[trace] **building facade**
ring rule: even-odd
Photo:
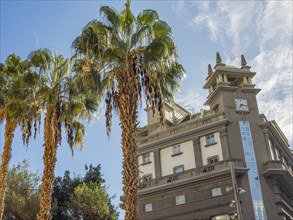
[[[177,104],[165,104],[165,125],[162,129],[158,122],[158,117],[153,115],[151,109],[146,109],[148,116],[148,125],[138,130],[137,138],[139,157],[138,155],[141,182],[139,192],[140,215],[142,220],[171,219],[185,220],[206,219],[218,220],[235,219],[293,219],[293,155],[287,139],[275,121],[268,121],[264,115],[259,113],[256,96],[260,90],[252,83],[252,79],[256,73],[251,71],[245,60],[244,56],[241,57],[241,68],[230,66],[223,63],[219,54],[217,52],[216,63],[213,71],[209,64],[208,69],[208,74],[204,88],[210,92],[205,103],[210,109],[193,114]]]

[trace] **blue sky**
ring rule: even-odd
[[[292,1],[194,1],[190,0],[166,1],[146,1],[132,0],[132,10],[136,16],[143,9],[149,8],[157,10],[161,18],[166,21],[172,28],[179,53],[180,60],[187,72],[186,78],[182,83],[181,93],[176,94],[176,100],[183,106],[190,105],[197,113],[202,107],[208,92],[202,89],[207,73],[207,64],[215,65],[215,54],[218,50],[222,57],[223,62],[235,66],[240,66],[240,55],[244,54],[248,63],[257,74],[253,81],[262,90],[258,96],[258,104],[261,113],[265,113],[269,120],[276,120],[292,145],[292,92]],[[1,0],[1,12],[0,63],[4,61],[9,54],[14,53],[25,59],[30,52],[41,47],[48,48],[67,57],[71,55],[71,44],[88,22],[98,16],[98,10],[101,5],[107,5],[112,6],[119,10],[123,7],[124,1],[5,1]],[[87,134],[83,150],[76,150],[73,158],[68,147],[65,143],[58,149],[58,159],[56,169],[56,175],[62,175],[66,169],[77,174],[84,174],[84,165],[91,163],[95,165],[101,163],[104,177],[109,188],[109,193],[118,195],[115,201],[116,205],[122,192],[121,173],[122,159],[120,145],[120,129],[118,125],[118,118],[114,117],[111,137],[108,142],[105,130],[105,123],[102,106],[97,118],[92,124],[87,126]],[[43,136],[41,132],[36,141],[32,141],[28,148],[22,145],[20,134],[17,130],[13,144],[13,156],[10,164],[15,164],[26,158],[30,159],[32,169],[42,172]],[[0,147],[3,148],[4,124],[0,128]],[[146,122],[146,116],[141,110],[139,120],[143,126]]]

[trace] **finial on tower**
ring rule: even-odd
[[[218,51],[216,54],[216,65],[214,67],[215,70],[218,66],[224,66],[227,64],[222,63],[222,60]]]
[[[221,64],[222,62],[222,60],[218,51],[216,54],[216,64]]]
[[[214,73],[213,72],[212,68],[210,64],[208,64],[208,76],[210,76]]]
[[[241,68],[244,69],[242,68],[249,69],[250,69],[250,66],[248,66],[245,58],[244,55],[241,55]]]
[[[247,65],[246,59],[245,59],[244,55],[241,55],[241,66],[243,67]]]

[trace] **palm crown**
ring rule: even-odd
[[[57,128],[55,131],[57,144],[61,144],[61,127],[63,123],[68,137],[67,141],[73,151],[74,143],[82,147],[82,143],[84,132],[84,127],[80,120],[91,120],[91,113],[96,110],[96,102],[97,98],[84,93],[80,88],[80,79],[72,70],[71,61],[60,55],[58,56],[53,54],[47,49],[39,49],[41,50],[34,51],[29,55],[29,59],[40,77],[40,84],[37,93],[37,100],[44,110],[49,106],[54,106],[54,111],[56,112]]]
[[[2,64],[2,73],[0,77],[1,91],[0,104],[0,108],[3,114],[1,119],[14,120],[18,124],[19,124],[22,130],[23,142],[27,145],[31,135],[33,126],[34,128],[34,137],[36,137],[36,133],[38,129],[38,125],[40,124],[41,113],[38,105],[35,101],[36,93],[36,87],[31,85],[36,85],[38,81],[38,75],[33,71],[30,63],[13,54],[7,57],[5,64],[6,65]]]
[[[100,7],[100,12],[102,20],[93,20],[85,27],[81,35],[72,43],[79,57],[78,63],[81,64],[80,72],[85,76],[95,76],[90,79],[96,82],[96,87],[100,88],[103,84],[103,90],[106,94],[107,114],[107,125],[108,131],[110,131],[112,106],[117,110],[117,95],[118,83],[128,81],[127,73],[135,75],[135,86],[138,93],[138,98],[141,103],[142,93],[144,94],[147,105],[152,107],[153,110],[157,109],[160,114],[161,124],[163,121],[163,101],[172,101],[173,97],[173,92],[179,88],[179,83],[184,74],[184,70],[181,64],[179,64],[176,48],[173,39],[171,29],[168,24],[160,19],[156,11],[148,9],[143,11],[135,18],[130,9],[130,1],[127,1],[124,9],[119,13],[113,8],[106,6]]]

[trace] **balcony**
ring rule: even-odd
[[[270,160],[266,162],[265,161],[263,168],[264,166],[264,170],[263,175],[266,177],[275,177],[280,181],[287,185],[292,187],[293,183],[293,174],[292,170],[290,170],[288,166],[280,160]]]
[[[140,190],[149,189],[155,187],[165,186],[166,185],[179,183],[184,182],[186,183],[191,182],[202,179],[210,178],[214,178],[217,174],[221,175],[224,173],[230,173],[231,171],[231,161],[226,160],[228,161],[221,161],[217,163],[196,168],[192,169],[176,174],[169,175],[158,178],[143,182],[141,182],[139,186]],[[241,175],[247,171],[248,169],[243,166],[243,161],[241,160],[233,160],[234,164],[236,175]]]
[[[292,173],[286,165],[280,160],[270,160],[264,163],[264,169],[265,171],[263,173],[264,176],[277,175],[283,175],[288,173],[289,174],[293,177]]]

